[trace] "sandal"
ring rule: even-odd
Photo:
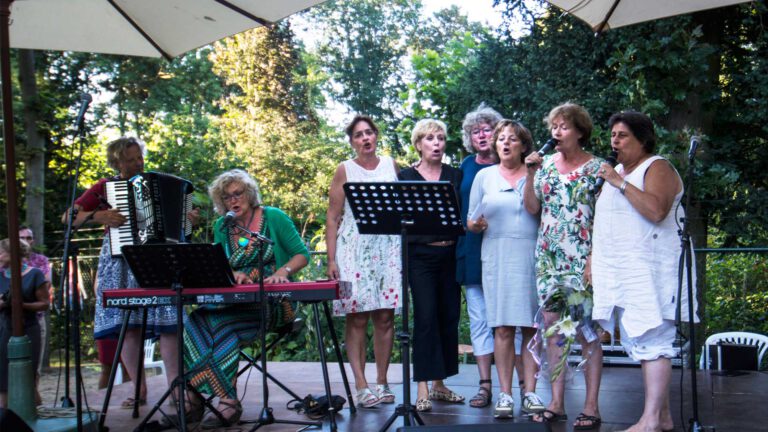
[[[417,412],[424,412],[431,411],[432,407],[432,402],[428,399],[418,399],[416,403],[416,408]]]
[[[445,390],[437,390],[433,389],[429,391],[429,396],[428,396],[430,400],[441,401],[451,403],[464,403],[465,397],[458,394],[446,388]]]
[[[573,430],[590,430],[598,428],[601,425],[602,421],[600,417],[593,416],[587,415],[582,412],[576,417],[575,421],[581,424],[574,424]],[[584,425],[583,422],[590,422]]]
[[[383,402],[382,400],[367,387],[362,389],[357,390],[356,398],[358,407],[363,408],[371,408]]]
[[[219,405],[223,405],[229,408],[233,408],[234,412],[231,416],[227,418],[218,410],[213,412],[213,414],[206,418],[200,425],[202,429],[214,429],[232,426],[238,424],[243,413],[243,409],[239,401],[234,404],[219,400]]]
[[[388,384],[376,384],[376,393],[381,402],[385,404],[391,404],[395,402],[395,394],[391,390]]]
[[[136,400],[132,397],[129,397],[122,402],[120,406],[123,409],[133,409],[136,404]],[[142,406],[146,405],[146,398],[140,398],[138,401],[138,406]]]
[[[538,423],[546,423],[561,422],[567,420],[567,413],[559,414],[550,410],[546,409],[530,418],[532,421]]]
[[[192,400],[188,399],[185,401],[189,408],[185,410],[185,422],[188,424],[202,421],[205,410],[205,407],[202,401],[193,402]],[[175,414],[168,414],[163,417],[160,423],[164,428],[176,428],[180,423],[178,415],[174,413]],[[175,397],[172,397],[172,403],[175,407]]]
[[[488,379],[478,381],[480,386],[477,394],[470,399],[470,406],[476,408],[483,408],[489,406],[491,402],[492,398],[491,390],[482,386],[484,384],[490,384],[493,382],[489,379]]]

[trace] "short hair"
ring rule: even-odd
[[[479,124],[485,123],[489,124],[491,128],[495,128],[497,123],[503,118],[499,113],[482,102],[475,110],[466,114],[462,124],[462,139],[464,148],[470,153],[475,153],[474,147],[472,145],[471,132],[473,128]]]
[[[584,147],[589,143],[593,128],[593,123],[591,118],[586,109],[579,105],[571,102],[567,102],[553,108],[544,120],[550,129],[556,118],[561,117],[572,124],[582,135],[579,141],[580,146]]]
[[[415,149],[417,141],[418,142],[431,132],[440,130],[447,135],[447,127],[445,123],[439,120],[433,119],[421,119],[414,125],[411,136],[411,143]]]
[[[238,183],[244,185],[244,192],[251,207],[255,207],[261,205],[261,197],[258,185],[254,178],[245,171],[240,169],[233,169],[218,175],[211,184],[208,189],[209,196],[214,204],[214,210],[220,215],[224,215],[227,208],[223,198],[226,189],[233,183]]]
[[[119,161],[124,155],[126,150],[132,146],[137,146],[140,148],[142,155],[146,155],[146,145],[142,141],[135,137],[131,137],[123,136],[112,141],[107,144],[106,154],[108,166],[116,170],[119,170]]]
[[[19,251],[22,259],[25,259],[29,257],[32,251],[31,247],[27,242],[23,240],[19,240],[20,247]],[[8,237],[4,239],[0,240],[0,250],[7,253],[10,253],[10,241]]]
[[[626,125],[632,133],[642,144],[644,151],[649,154],[654,152],[656,144],[656,138],[654,126],[652,120],[645,114],[635,111],[624,111],[613,114],[608,121],[608,129],[612,129],[615,124],[622,123]]]
[[[511,127],[514,133],[524,146],[523,151],[521,154],[521,162],[523,162],[528,155],[532,153],[533,149],[533,140],[531,132],[520,122],[507,119],[503,119],[497,123],[493,136],[492,148],[498,157],[498,151],[496,147],[496,143],[499,135],[504,128]]]
[[[354,129],[358,123],[362,122],[366,122],[369,126],[375,133],[378,137],[379,133],[379,130],[372,118],[366,115],[357,114],[345,128],[345,132],[349,139],[351,140]]]
[[[29,230],[32,234],[34,237],[34,232],[31,227],[30,227],[26,225],[20,225],[18,231],[20,232],[25,230]]]

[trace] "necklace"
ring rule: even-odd
[[[250,239],[247,239],[249,238],[243,236],[239,236],[237,240],[237,244],[241,247],[246,247],[250,243]],[[256,211],[256,209],[252,209],[251,215],[249,219],[248,223],[246,226],[247,229],[250,229],[250,227],[254,218]]]
[[[3,272],[3,274],[6,278],[11,279],[11,270],[10,268],[6,268]],[[26,272],[29,267],[27,263],[22,263],[21,266],[21,273],[22,275]]]

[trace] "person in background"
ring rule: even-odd
[[[591,239],[595,200],[592,192],[602,160],[584,150],[590,139],[593,126],[588,112],[581,106],[571,103],[566,103],[552,109],[544,121],[550,126],[551,135],[557,142],[555,155],[542,156],[535,152],[526,157],[527,173],[524,195],[525,208],[532,215],[540,215],[540,221],[536,251],[536,281],[542,321],[540,325],[546,339],[546,358],[552,389],[552,399],[546,409],[532,418],[536,422],[566,421],[564,399],[567,358],[573,343],[580,342],[585,360],[586,397],[583,411],[575,418],[574,430],[587,430],[600,428],[601,420],[598,404],[598,397],[602,368],[602,349],[598,335],[601,330],[591,321],[592,297],[591,286],[583,280],[592,245]]]
[[[49,307],[50,283],[40,269],[30,266],[27,262],[32,249],[25,241],[21,239],[19,251],[22,259],[21,272],[21,288],[24,330],[31,343],[31,354],[32,368],[35,372],[35,401],[37,405],[41,404],[40,396],[37,390],[37,383],[39,379],[38,369],[41,347],[41,332],[36,312],[44,311]],[[8,344],[12,334],[12,319],[10,294],[11,282],[11,273],[9,267],[11,258],[10,251],[10,242],[7,238],[0,241],[0,265],[3,269],[0,273],[0,408],[6,408],[8,400]]]
[[[597,201],[591,261],[591,278],[594,288],[594,304],[593,316],[603,328],[613,329],[616,319],[619,324],[622,346],[632,359],[641,363],[645,392],[645,406],[640,420],[626,431],[632,432],[669,431],[675,429],[669,403],[669,386],[671,375],[671,359],[677,355],[673,346],[676,335],[675,317],[680,246],[678,221],[684,216],[684,208],[680,205],[684,190],[682,180],[670,162],[654,153],[656,138],[653,123],[649,117],[639,112],[627,111],[612,115],[608,124],[611,131],[611,146],[616,151],[618,164],[615,169],[605,162],[597,174],[606,180]],[[691,321],[686,307],[681,310],[683,321]],[[680,303],[687,304],[687,291],[684,287]]]
[[[408,273],[413,304],[414,325],[413,330],[413,380],[418,383],[416,410],[422,412],[432,410],[432,401],[463,403],[465,398],[446,387],[443,380],[458,373],[458,332],[461,297],[460,288],[455,279],[455,247],[457,235],[413,235],[408,237]],[[439,120],[425,119],[417,122],[412,130],[411,143],[420,155],[420,160],[412,166],[401,171],[398,178],[405,181],[450,181],[458,195],[462,172],[442,162],[446,147],[446,125]],[[432,389],[428,389],[428,381],[432,381]]]
[[[465,287],[465,295],[470,323],[470,335],[480,378],[478,393],[470,399],[470,407],[481,408],[488,406],[492,399],[491,367],[494,347],[493,332],[487,325],[487,317],[482,284],[481,249],[482,235],[470,232],[459,237],[457,247],[457,282]],[[497,162],[492,146],[493,131],[496,125],[502,118],[500,114],[483,103],[474,111],[467,113],[462,124],[463,144],[469,155],[461,162],[460,169],[463,173],[460,189],[462,223],[466,226],[470,193],[474,179],[479,171],[492,165]]]
[[[400,303],[400,294],[402,290],[401,267],[401,247],[399,236],[377,235],[360,235],[351,208],[345,198],[343,187],[346,182],[397,182],[398,167],[391,157],[377,155],[378,128],[370,117],[357,114],[346,128],[346,133],[356,157],[338,165],[330,186],[326,225],[327,273],[330,278],[351,283],[351,297],[333,301],[334,316],[345,316],[345,346],[355,381],[357,405],[366,409],[382,403],[394,403],[395,397],[388,384],[387,376],[394,339],[394,314]],[[365,374],[365,367],[367,351],[367,329],[369,320],[373,322],[373,343],[377,374],[375,391],[370,390]]]
[[[497,124],[493,138],[493,150],[498,156],[500,163],[482,170],[476,175],[471,191],[467,226],[470,231],[482,235],[482,246],[481,250],[483,287],[488,326],[494,328],[494,354],[501,391],[494,410],[495,418],[512,418],[514,409],[512,390],[513,372],[517,364],[523,363],[523,380],[526,388],[521,400],[521,411],[531,414],[544,410],[544,404],[535,392],[537,365],[529,346],[531,339],[535,336],[534,319],[537,309],[535,277],[535,250],[539,218],[526,212],[523,201],[523,191],[526,180],[526,168],[523,162],[526,156],[532,152],[533,144],[531,133],[521,123],[504,119]],[[522,334],[521,355],[518,362],[515,351],[515,338],[516,328],[520,329]]]

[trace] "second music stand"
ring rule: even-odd
[[[394,413],[390,416],[379,431],[386,431],[399,416],[403,416],[404,426],[410,426],[413,419],[419,426],[424,424],[410,398],[410,334],[408,316],[408,235],[464,235],[464,229],[462,225],[457,197],[453,185],[449,182],[401,181],[397,182],[349,182],[344,185],[345,195],[353,213],[360,235],[401,235],[402,288],[401,295],[403,303],[401,314],[401,331],[398,336],[403,364],[403,403],[397,406]]]

